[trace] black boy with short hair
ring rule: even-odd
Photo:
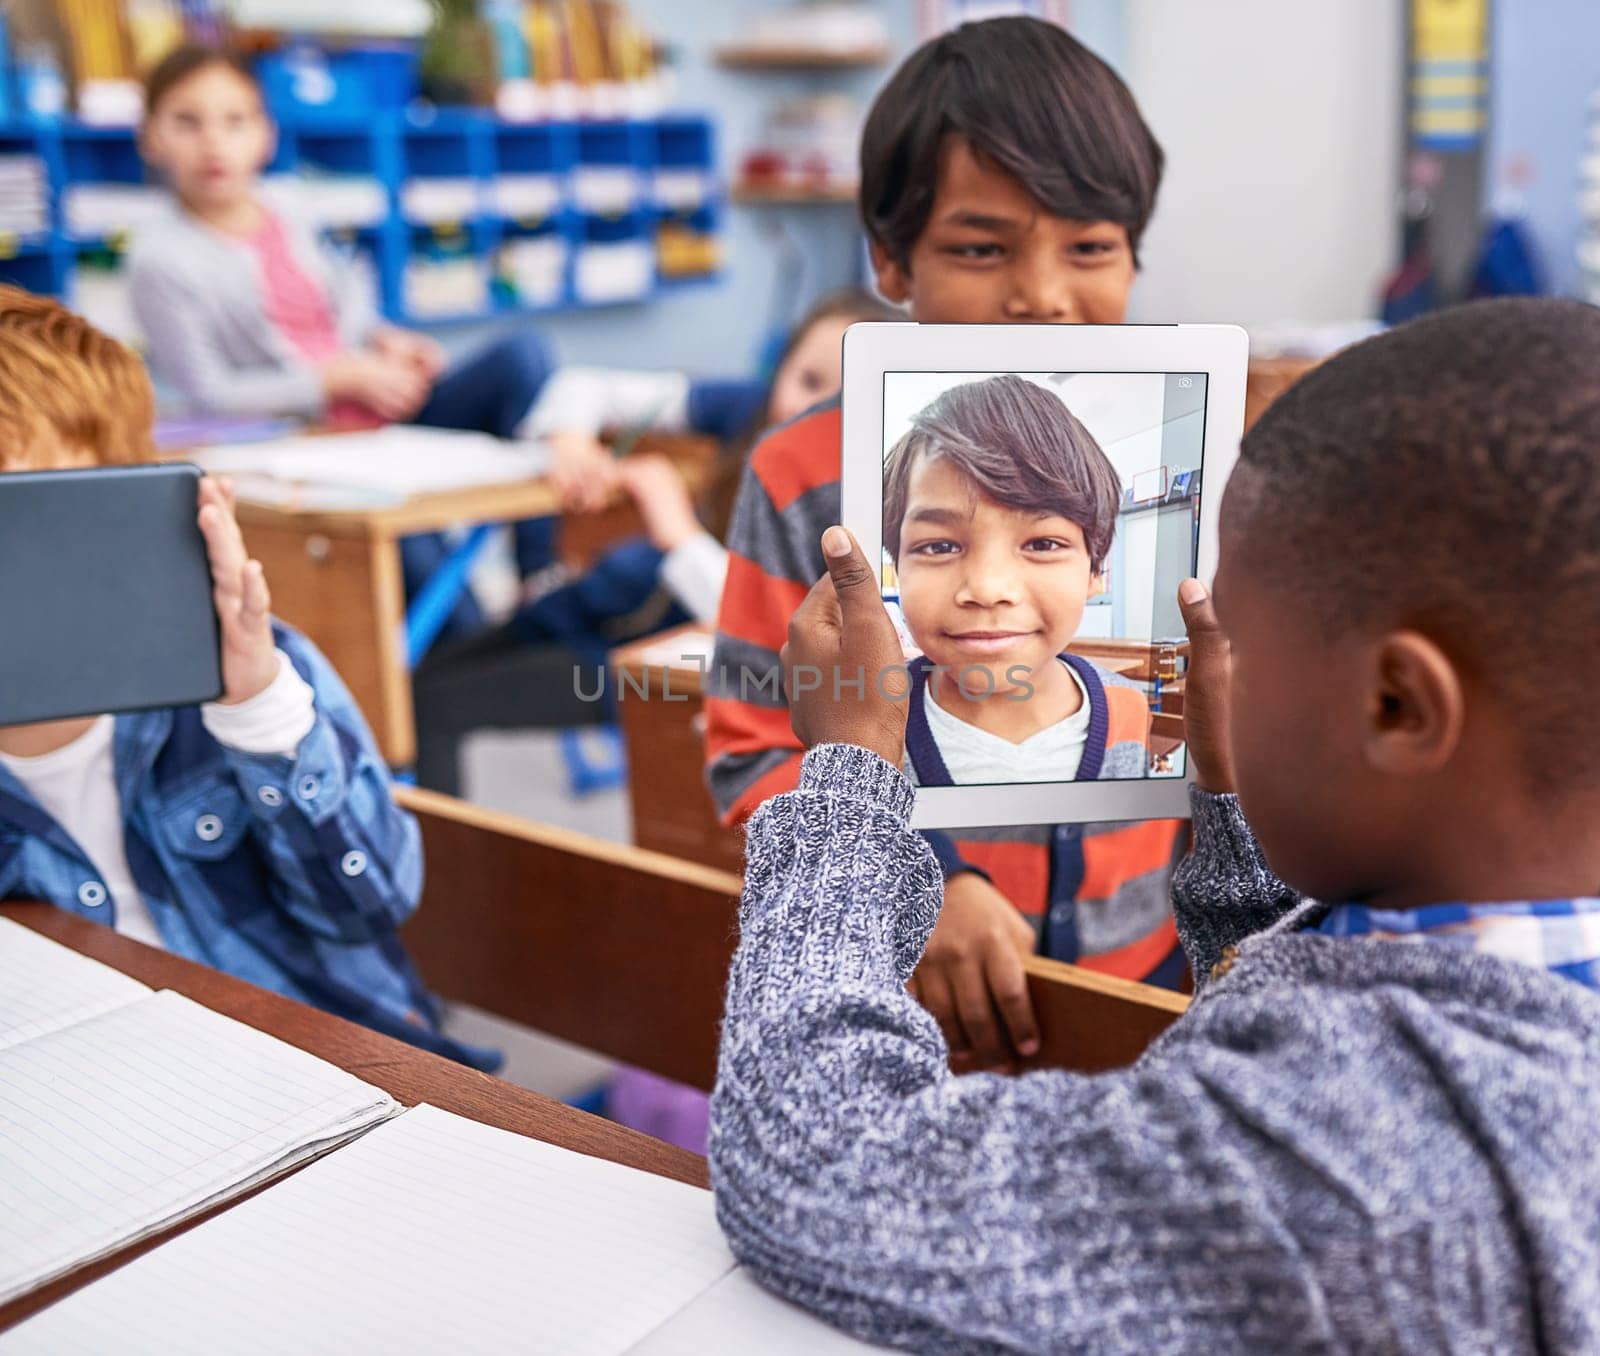
[[[1179,923],[1202,990],[1186,1014],[1129,1069],[1092,1077],[1054,1072],[951,1080],[939,1031],[903,990],[940,907],[937,863],[907,822],[913,792],[899,772],[904,703],[798,696],[793,719],[810,752],[798,789],[751,819],[740,947],[731,974],[709,1152],[719,1216],[736,1252],[762,1282],[861,1335],[919,1351],[1266,1352],[1600,1352],[1600,761],[1600,708],[1591,689],[1600,661],[1600,310],[1568,301],[1503,300],[1452,310],[1358,345],[1295,385],[1249,433],[1224,501],[1214,608],[1195,580],[1183,586],[1194,654],[1185,715],[1196,772],[1194,853],[1179,873]],[[833,577],[817,586],[791,627],[790,662],[848,673],[893,662],[899,646],[860,548],[833,528]]]

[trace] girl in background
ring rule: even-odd
[[[274,154],[276,133],[254,75],[243,56],[210,47],[182,47],[157,64],[148,79],[141,152],[169,183],[175,199],[167,220],[140,230],[129,256],[131,298],[154,374],[199,412],[301,416],[338,429],[371,428],[395,421],[481,431],[506,439],[527,435],[526,418],[550,375],[552,363],[538,332],[520,328],[452,366],[434,339],[380,322],[367,269],[321,243],[291,184],[263,184],[262,173]],[[568,507],[597,507],[615,490],[615,465],[583,439],[555,443],[550,474]],[[415,593],[446,553],[442,538],[430,533],[401,543],[408,596]],[[517,524],[517,558],[525,575],[551,559],[555,518]],[[483,618],[467,595],[446,630],[460,636],[482,625]]]

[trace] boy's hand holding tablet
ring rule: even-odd
[[[223,691],[220,702],[226,705],[242,703],[262,693],[278,675],[281,662],[271,631],[270,595],[260,562],[249,557],[235,514],[233,490],[229,482],[208,476],[201,478],[198,490],[198,524],[205,542],[219,627]]]

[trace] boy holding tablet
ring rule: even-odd
[[[1154,207],[1164,156],[1120,78],[1058,25],[1009,16],[963,26],[921,47],[901,66],[873,105],[862,136],[860,204],[880,291],[923,323],[1114,323],[1122,321],[1135,275],[1139,242]],[[1158,821],[1128,825],[1034,825],[930,835],[947,877],[947,904],[916,981],[922,998],[940,1020],[958,1060],[993,1065],[1030,1052],[1037,1035],[1020,959],[1037,948],[1052,910],[1076,915],[1060,932],[1085,942],[1063,958],[1125,978],[1175,983],[1184,971],[1168,900],[1171,869],[1187,842],[1182,823]],[[724,818],[739,822],[766,798],[795,786],[802,758],[780,693],[741,682],[741,674],[775,675],[788,620],[826,566],[816,544],[824,527],[840,518],[841,412],[836,401],[771,434],[751,457],[731,526],[729,566],[707,686],[707,777]]]
[[[227,487],[209,478],[200,481],[198,521],[208,554],[220,633],[223,696],[205,705],[0,727],[0,898],[44,899],[81,917],[480,1068],[493,1068],[499,1057],[452,1042],[437,1030],[437,1007],[401,947],[396,930],[416,906],[423,864],[415,821],[391,802],[389,778],[362,719],[337,675],[307,640],[273,620],[262,566],[248,557]],[[144,368],[131,352],[52,300],[0,287],[0,473],[143,462],[152,456],[153,395]]]
[[[1004,375],[953,387],[920,413],[890,453],[884,469],[883,543],[895,566],[905,623],[922,656],[912,662],[906,741],[908,773],[917,785],[959,785],[1144,776],[1149,705],[1140,691],[1065,648],[1081,626],[1086,603],[1101,587],[1121,497],[1121,480],[1092,435],[1056,395],[1020,376]]]
[[[1130,1068],[1093,1077],[1053,1072],[951,1079],[940,1031],[903,991],[940,908],[939,864],[907,822],[913,791],[898,771],[905,707],[867,686],[859,701],[797,695],[794,727],[811,747],[799,788],[752,818],[739,950],[731,971],[710,1146],[718,1213],[735,1251],[765,1284],[861,1336],[919,1351],[1600,1351],[1600,898],[1600,769],[1571,751],[1600,743],[1591,679],[1600,647],[1600,310],[1566,301],[1504,300],[1456,308],[1360,344],[1298,382],[1249,433],[1225,497],[1214,605],[1195,580],[1182,588],[1193,651],[1185,720],[1195,770],[1195,851],[1179,872],[1175,904],[1201,991],[1189,1011]],[[825,537],[831,569],[793,621],[788,662],[848,672],[896,663],[900,644],[860,549],[837,527]]]

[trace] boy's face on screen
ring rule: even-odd
[[[176,194],[186,203],[203,209],[231,206],[252,193],[258,176],[274,154],[274,132],[256,89],[236,71],[219,64],[199,70],[166,93],[146,123],[142,137],[146,157],[167,175]]]
[[[909,303],[913,319],[922,323],[1121,323],[1135,276],[1133,253],[1126,229],[1116,223],[1075,221],[1051,215],[1012,177],[976,156],[964,138],[951,136],[943,148],[935,198],[927,223],[904,262],[894,260],[875,242],[872,251],[879,289],[892,303]]]
[[[920,460],[911,470],[897,562],[901,607],[912,637],[932,662],[956,673],[986,670],[988,683],[975,672],[963,685],[965,691],[1003,693],[1026,689],[1031,675],[1042,674],[1078,631],[1087,599],[1097,588],[1081,526],[1064,517],[1008,507],[985,497],[960,469],[944,457]]]

